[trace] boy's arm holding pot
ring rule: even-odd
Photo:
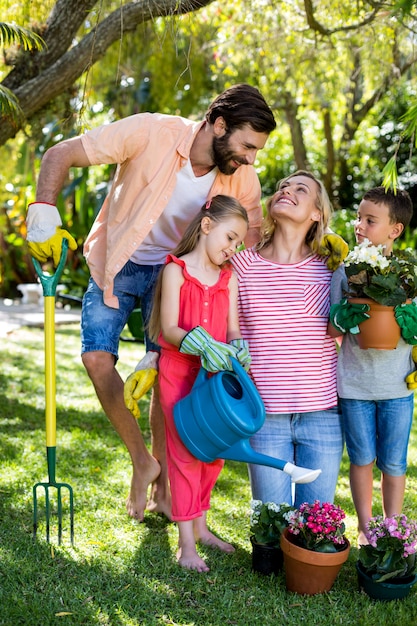
[[[355,334],[360,333],[359,324],[364,321],[370,316],[367,313],[370,307],[366,304],[351,303],[345,296],[348,289],[348,285],[345,270],[343,264],[334,271],[332,276],[330,294],[330,308],[328,328],[327,332],[331,337],[336,338],[348,333]]]

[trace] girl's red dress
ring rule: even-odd
[[[165,419],[167,462],[172,499],[172,520],[183,521],[194,519],[210,508],[210,495],[219,474],[224,464],[223,460],[217,459],[211,463],[205,463],[195,458],[183,444],[176,430],[173,415],[174,405],[191,391],[201,365],[200,357],[181,354],[177,347],[164,341],[160,335],[161,355],[159,361],[159,380],[161,403]],[[217,283],[212,286],[204,285],[188,273],[184,261],[172,255],[168,255],[166,263],[174,262],[183,268],[184,282],[180,291],[180,301],[178,326],[188,331],[197,326],[202,326],[218,341],[226,342],[229,305],[229,282],[232,272],[229,267],[222,269]]]

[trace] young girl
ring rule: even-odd
[[[237,281],[228,262],[247,234],[248,220],[245,210],[234,198],[218,195],[206,203],[186,231],[178,247],[169,256],[158,280],[148,332],[162,346],[159,362],[159,379],[161,403],[165,418],[168,469],[172,498],[172,519],[179,524],[179,549],[176,557],[181,566],[201,572],[209,572],[209,567],[197,553],[196,542],[217,548],[225,552],[234,552],[233,546],[221,540],[209,531],[206,521],[207,511],[210,507],[210,494],[225,461],[219,459],[209,464],[199,461],[186,448],[178,436],[173,417],[173,406],[190,392],[201,365],[211,372],[232,368],[230,357],[236,357],[243,366],[249,367],[250,357],[246,345],[240,334],[237,305]]]
[[[301,466],[322,469],[321,475],[312,483],[295,485],[294,504],[298,506],[305,501],[333,501],[343,448],[343,438],[336,386],[336,368],[337,356],[334,340],[326,333],[330,303],[330,285],[332,273],[326,265],[326,259],[317,254],[330,217],[331,205],[323,184],[308,172],[298,171],[281,181],[276,192],[268,202],[262,241],[256,246],[238,253],[232,260],[239,282],[239,317],[243,337],[248,340],[252,358],[251,374],[266,408],[265,424],[251,439],[252,446],[258,452],[287,460]],[[293,497],[290,477],[281,471],[265,466],[251,464],[249,468],[253,498],[257,500],[292,503]]]

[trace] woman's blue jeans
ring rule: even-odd
[[[312,502],[317,499],[322,502],[333,502],[342,455],[344,442],[340,411],[337,406],[326,410],[304,413],[282,414],[268,414],[263,426],[251,439],[251,446],[255,451],[290,462],[296,465],[313,469],[321,468],[322,472],[316,480],[310,483],[292,485],[290,475],[271,467],[254,464],[249,464],[249,473],[253,499],[261,500],[262,502],[289,503],[299,506],[303,502]]]

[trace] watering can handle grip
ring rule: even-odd
[[[36,258],[32,258],[36,273],[39,278],[42,285],[44,296],[55,296],[57,284],[60,278],[66,262],[68,247],[68,240],[64,238],[62,241],[62,246],[60,259],[58,265],[54,274],[50,275],[44,273],[40,264]]]
[[[237,359],[233,357],[230,357],[234,372],[239,377],[239,381],[242,386],[247,392],[252,393],[253,386],[254,384],[250,378],[246,371]]]

